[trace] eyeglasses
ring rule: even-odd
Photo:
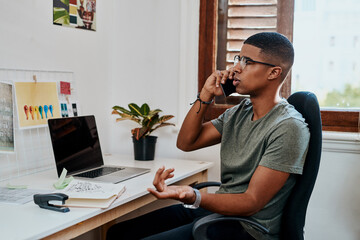
[[[244,56],[240,57],[239,55],[235,55],[234,58],[234,66],[236,66],[239,62],[243,70],[245,68],[247,64],[252,63],[257,63],[273,67],[277,66],[269,63],[268,63],[252,60],[253,59]]]

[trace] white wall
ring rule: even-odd
[[[329,239],[334,240],[338,239],[351,240],[356,240],[360,239],[360,193],[359,189],[360,177],[360,153],[359,134],[344,134],[324,132],[323,149],[318,177],[309,203],[305,226],[305,235],[306,239]]]
[[[177,127],[160,129],[155,135],[159,136],[156,155],[160,157],[176,157],[190,159],[212,161],[216,163],[209,175],[209,179],[219,179],[219,146],[209,148],[190,153],[180,152],[175,146],[177,130],[197,92],[197,71],[199,0],[143,0],[139,1],[125,0],[120,1],[110,0],[97,2],[97,31],[93,32],[52,25],[52,1],[34,0],[22,0],[10,1],[0,0],[0,68],[47,70],[72,71],[76,82],[77,94],[82,114],[94,114],[97,119],[102,146],[105,153],[117,153],[132,155],[132,145],[130,137],[130,129],[135,126],[130,122],[115,123],[114,116],[110,115],[112,105],[126,105],[131,102],[141,103],[148,102],[152,108],[161,108],[165,114],[174,114]],[[326,142],[318,179],[309,207],[306,225],[306,239],[339,239],[341,235],[345,239],[360,239],[359,221],[360,216],[358,183],[360,179],[359,170],[360,148],[358,135],[347,141],[339,141],[345,136],[338,136],[336,141]],[[351,151],[346,150],[351,144]],[[340,149],[334,152],[333,148]]]
[[[156,151],[158,157],[176,157],[196,159],[203,159],[202,150],[194,153],[183,153],[175,147],[177,131],[197,92],[197,68],[199,9],[199,0],[142,0],[135,3],[131,0],[119,1],[97,1],[97,32],[57,26],[52,24],[52,1],[28,0],[7,1],[0,0],[0,68],[11,69],[71,71],[74,75],[81,114],[92,114],[96,116],[103,153],[119,153],[132,156],[132,146],[130,129],[136,127],[133,122],[115,123],[115,117],[110,114],[112,105],[126,106],[130,102],[141,104],[147,101],[151,108],[161,108],[164,114],[175,115],[174,123],[178,126],[159,129],[153,134],[159,136]],[[215,155],[209,160],[218,160],[218,150]],[[218,170],[210,175],[218,177]]]
[[[141,1],[142,7],[129,1],[114,1],[112,38],[111,43],[111,79],[109,83],[109,100],[102,105],[108,110],[114,105],[126,106],[130,101],[140,104],[147,102],[151,108],[159,108],[163,110],[163,114],[169,114],[176,115],[173,121],[178,126],[159,129],[153,134],[159,136],[156,148],[156,157],[173,157],[214,161],[218,164],[219,156],[218,146],[191,153],[184,153],[176,148],[176,142],[177,132],[191,104],[196,97],[197,91],[198,40],[199,20],[199,1],[189,0],[185,1],[173,0],[163,0]],[[106,145],[105,151],[130,155],[133,153],[130,131],[136,124],[132,122],[115,122],[115,116],[108,115],[106,120],[108,125],[104,127],[107,133],[102,139],[102,143]],[[214,169],[210,173],[210,177],[218,179],[219,171]],[[203,152],[213,152],[215,153],[204,157]]]

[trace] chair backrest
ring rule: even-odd
[[[295,92],[288,99],[289,103],[294,106],[296,110],[302,114],[309,128],[310,134],[310,140],[302,175],[299,175],[296,183],[288,200],[283,213],[282,226],[280,236],[281,239],[301,240],[304,239],[304,227],[307,208],[308,204],[318,173],[321,155],[322,143],[322,128],[320,110],[317,98],[312,92]]]

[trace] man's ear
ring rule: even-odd
[[[269,80],[273,80],[278,78],[280,77],[282,72],[282,68],[279,66],[275,66],[277,67],[273,67],[272,66],[271,71],[268,77]]]

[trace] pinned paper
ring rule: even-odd
[[[50,114],[48,110],[46,113],[44,106],[46,105],[49,107],[51,104],[53,107],[53,117],[57,118],[61,116],[60,113],[58,93],[57,82],[39,82],[35,83],[31,82],[15,82],[15,89],[16,97],[19,128],[47,127],[47,121],[50,117],[51,113]],[[37,106],[38,111],[34,110]]]
[[[76,103],[72,103],[73,114],[74,116],[78,116],[77,106]]]
[[[66,178],[67,172],[67,171],[64,167],[63,170],[60,176],[58,181],[52,185],[56,188],[54,189],[64,189],[74,178],[71,176]]]
[[[67,95],[71,95],[71,93],[70,82],[66,82],[60,81],[60,93],[63,94]]]

